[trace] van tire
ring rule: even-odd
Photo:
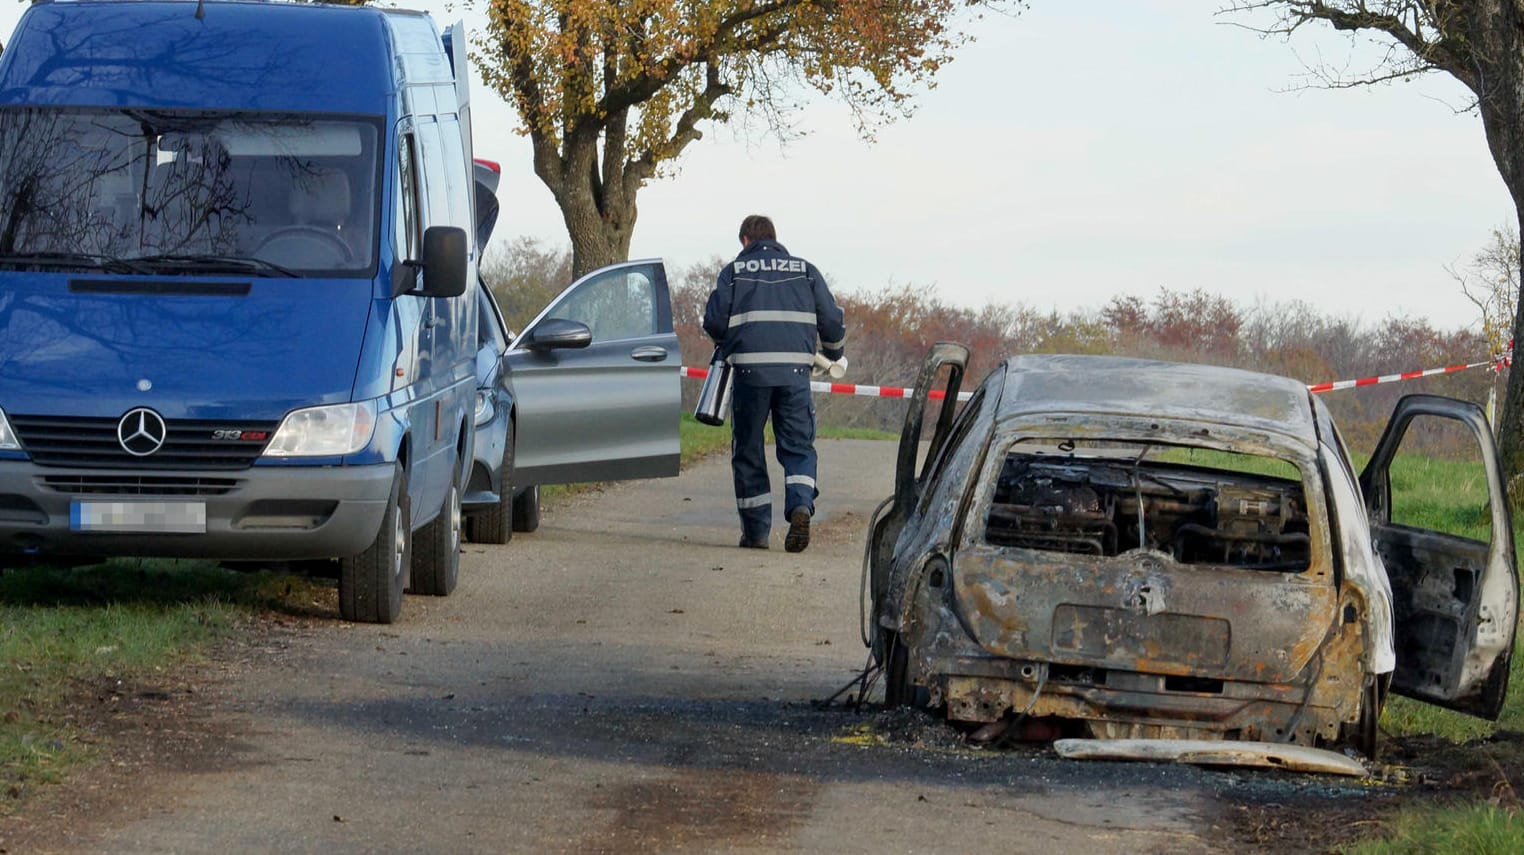
[[[400,614],[404,584],[403,575],[410,567],[412,543],[410,499],[407,488],[407,475],[400,462],[396,468],[386,509],[375,539],[367,549],[356,555],[340,559],[339,588],[339,605],[341,618],[349,621],[373,623],[393,623]]]
[[[540,520],[539,485],[533,485],[526,488],[513,498],[512,519],[513,530],[526,533],[534,532],[539,528]]]
[[[513,516],[515,508],[512,485],[513,459],[512,433],[510,428],[502,462],[499,468],[499,500],[495,506],[472,512],[465,521],[465,536],[473,542],[487,544],[505,544],[511,541],[513,533],[516,529]]]
[[[462,537],[461,484],[460,467],[457,461],[443,506],[434,520],[419,529],[415,537],[411,560],[409,589],[416,594],[435,596],[448,596],[457,585]]]

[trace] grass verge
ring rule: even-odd
[[[260,608],[275,607],[294,612],[322,598],[321,585],[295,577],[265,573],[243,573],[222,569],[211,562],[117,559],[101,565],[76,569],[29,568],[0,571],[0,816],[11,811],[36,786],[59,781],[69,769],[96,758],[102,748],[64,711],[95,684],[139,680],[204,656],[209,647],[236,630],[241,620]]]
[[[1386,824],[1381,836],[1342,849],[1356,855],[1404,855],[1408,853],[1466,853],[1470,855],[1524,852],[1524,818],[1511,776],[1518,775],[1517,763],[1489,761],[1492,739],[1500,733],[1524,731],[1524,628],[1516,628],[1515,655],[1510,664],[1510,692],[1497,723],[1401,697],[1392,697],[1382,714],[1381,729],[1388,737],[1420,743],[1427,734],[1457,745],[1452,751],[1440,745],[1419,750],[1418,761],[1449,755],[1439,762],[1479,768],[1453,772],[1456,779],[1479,778],[1493,785],[1473,788],[1475,800],[1400,809]],[[1416,456],[1400,456],[1392,462],[1392,521],[1487,542],[1492,536],[1486,481],[1478,464]],[[1516,560],[1524,540],[1524,531],[1516,524],[1513,532]]]
[[[1386,839],[1360,843],[1342,850],[1347,855],[1475,855],[1514,855],[1524,851],[1524,817],[1518,808],[1482,803],[1413,811],[1399,815]]]

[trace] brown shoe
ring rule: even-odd
[[[806,508],[800,507],[793,510],[789,516],[789,528],[784,540],[785,550],[791,553],[796,553],[804,551],[810,543],[810,511]]]
[[[768,550],[769,545],[766,539],[758,540],[753,540],[744,536],[740,540],[738,545],[740,548]]]

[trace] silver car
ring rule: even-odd
[[[464,537],[478,543],[508,543],[514,531],[533,532],[539,526],[539,485],[545,484],[677,476],[679,464],[680,374],[681,356],[673,326],[670,294],[663,262],[652,259],[614,264],[577,279],[516,335],[509,329],[486,282],[477,282],[478,348],[475,366],[477,382],[473,460],[462,503]],[[496,193],[500,176],[497,164],[477,159],[474,170],[478,252],[484,251],[500,211]]]
[[[1302,745],[1351,744],[1375,756],[1380,711],[1390,691],[1494,720],[1504,700],[1517,618],[1518,583],[1509,508],[1491,434],[1479,407],[1430,394],[1402,398],[1364,473],[1358,474],[1325,405],[1298,381],[1232,369],[1096,356],[1031,355],[1006,359],[982,382],[962,409],[930,403],[935,392],[955,401],[969,356],[963,345],[938,344],[924,364],[901,437],[894,494],[874,521],[867,557],[872,602],[871,643],[886,674],[889,702],[940,705],[952,720],[1028,726],[1039,732],[1137,739],[1252,740]],[[1401,491],[1394,508],[1392,464],[1400,451],[1432,457],[1466,454],[1477,473],[1477,496],[1467,515],[1490,533],[1483,541],[1424,529]]]
[[[473,466],[463,502],[465,536],[479,543],[505,543],[515,531],[534,531],[539,521],[538,486],[548,484],[676,476],[679,463],[680,353],[672,322],[671,301],[664,265],[657,259],[623,262],[592,272],[571,284],[516,336],[509,332],[488,288],[478,287],[480,345],[477,361],[478,388]]]

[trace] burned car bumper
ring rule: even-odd
[[[1062,562],[1062,572],[1036,563],[1019,566],[1020,584],[1007,576],[999,583],[978,573],[929,574],[916,594],[898,640],[907,647],[910,681],[928,687],[932,704],[945,706],[950,720],[991,723],[1011,714],[1068,719],[1085,723],[1091,736],[1114,738],[1234,739],[1315,742],[1336,740],[1360,718],[1364,674],[1362,626],[1356,621],[1319,626],[1299,621],[1294,609],[1218,607],[1212,616],[1157,610],[1150,615],[1137,592],[1173,589],[1166,573],[1176,571],[1175,581],[1189,581],[1190,568],[1171,567],[1163,556],[1144,556],[1139,563],[1155,566],[1152,577],[1126,569],[1109,572],[1078,562]],[[1255,645],[1254,637],[1284,637],[1287,631],[1300,637],[1289,647],[1263,648],[1254,656],[1234,655]],[[1264,591],[1263,598],[1285,602],[1318,598],[1315,586],[1304,592]],[[968,600],[989,603],[989,610],[960,609],[949,583],[962,584]],[[1193,597],[1181,596],[1181,610],[1209,611],[1187,600],[1219,597],[1218,585]],[[1135,608],[1103,605],[1130,587]],[[1019,622],[1003,604],[1022,603]],[[1351,599],[1351,616],[1362,607]],[[1271,627],[1277,614],[1286,625]]]

